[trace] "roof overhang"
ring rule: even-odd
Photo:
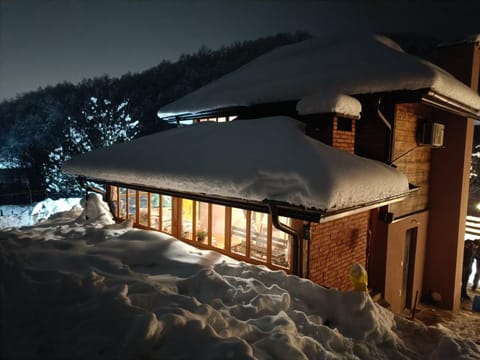
[[[160,110],[157,114],[161,119],[171,124],[175,124],[179,125],[194,119],[238,115],[247,118],[264,115],[272,116],[271,109],[275,109],[278,114],[293,116],[300,119],[306,116],[291,113],[292,104],[297,104],[298,100],[291,100],[277,103],[259,104],[240,106],[221,107],[205,111],[173,114],[170,115],[162,114]],[[384,92],[368,94],[353,94],[352,97],[360,99],[372,96],[375,97],[391,97],[397,102],[414,102],[418,101],[445,111],[464,117],[480,119],[480,110],[467,105],[456,100],[448,97],[428,88],[414,90],[396,90],[388,92]],[[339,113],[338,116],[345,116]]]
[[[119,182],[106,181],[101,179],[87,178],[79,176],[81,182],[91,181],[113,186],[129,188],[141,191],[150,192],[198,201],[206,202],[219,205],[244,209],[258,212],[269,213],[272,206],[276,209],[278,215],[316,223],[325,222],[373,209],[401,201],[417,191],[419,188],[411,184],[408,191],[400,194],[341,209],[329,210],[301,207],[303,206],[289,204],[284,202],[274,201],[266,199],[262,201],[255,201],[230,197],[226,197],[202,193],[203,194],[165,189],[153,188],[135,184],[127,184]]]
[[[170,114],[165,114],[160,111],[157,112],[157,116],[162,120],[170,124],[175,124],[179,125],[183,122],[196,119],[205,118],[227,116],[231,116],[241,114],[245,112],[249,108],[246,106],[233,106],[231,107],[225,107],[213,109],[206,111],[190,112]]]
[[[472,118],[476,119],[480,119],[480,110],[471,107],[467,105],[443,95],[439,94],[432,90],[428,90],[421,98],[422,102],[435,107],[455,114],[464,117]]]

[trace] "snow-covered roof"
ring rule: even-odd
[[[354,118],[360,118],[361,109],[361,103],[356,99],[350,96],[341,94],[331,95],[317,93],[303,98],[297,103],[296,108],[298,114],[303,115],[326,113],[335,113]]]
[[[409,188],[407,177],[395,169],[382,163],[354,155],[328,146],[305,135],[303,123],[288,117],[278,116],[251,120],[238,120],[226,123],[208,123],[168,130],[131,141],[96,150],[67,161],[62,168],[65,172],[90,178],[179,192],[195,193],[254,201],[270,200],[322,210],[335,211],[407,193]]]
[[[312,38],[302,42],[278,48],[256,59],[233,72],[161,108],[158,113],[158,117],[165,117],[217,109],[283,101],[296,101],[312,95],[319,96],[337,94],[353,95],[406,90],[428,89],[442,96],[473,108],[476,112],[480,111],[480,98],[477,93],[439,67],[429,62],[404,52],[397,44],[387,37],[376,35],[338,35],[334,36]]]

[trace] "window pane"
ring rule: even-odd
[[[149,206],[148,202],[149,198],[149,193],[147,192],[139,192],[139,205],[138,203],[139,209],[139,224],[146,226],[148,226],[149,214],[148,215],[149,210]]]
[[[193,235],[192,229],[193,223],[193,201],[191,200],[186,199],[182,199],[182,206],[181,233],[181,237],[191,240],[193,239],[192,235]]]
[[[134,222],[137,222],[136,215],[136,195],[137,191],[136,190],[128,189],[128,190],[129,214],[128,218],[132,218]]]
[[[120,213],[119,217],[122,219],[127,219],[127,206],[126,199],[127,189],[125,188],[120,188]]]
[[[162,208],[161,212],[162,220],[161,218],[162,224],[161,230],[167,233],[172,234],[172,198],[171,196],[161,195],[161,204]]]
[[[250,239],[250,257],[257,259],[257,260],[266,261],[267,255],[267,249],[268,227],[268,214],[256,212],[251,212]]]
[[[113,214],[116,218],[118,215],[118,205],[119,201],[118,196],[118,188],[115,186],[110,186],[110,197],[113,208]]]
[[[197,202],[196,209],[196,240],[203,243],[208,244],[208,228],[209,208],[209,204],[202,202]]]
[[[160,217],[159,219],[160,213],[160,196],[159,194],[151,193],[150,196],[150,227],[151,227],[155,229],[160,229],[159,224],[160,226]]]
[[[290,268],[290,258],[291,236],[284,232],[272,227],[272,264],[286,268]],[[279,217],[279,222],[285,224],[289,227],[291,222],[290,218],[283,217]]]
[[[235,208],[231,208],[231,252],[239,254],[246,255],[246,247],[247,217],[248,211]]]
[[[218,205],[212,205],[212,234],[211,245],[218,248],[225,249],[225,212],[226,210],[224,206]]]

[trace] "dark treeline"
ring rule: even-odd
[[[67,82],[26,93],[12,100],[0,102],[0,160],[12,160],[21,166],[32,168],[37,175],[42,178],[43,165],[47,160],[49,153],[63,143],[65,131],[69,126],[69,119],[83,119],[90,103],[90,98],[107,99],[113,104],[120,104],[127,99],[129,116],[140,122],[140,136],[165,129],[167,125],[158,120],[156,114],[159,108],[237,68],[264,53],[279,46],[300,41],[310,37],[304,33],[295,34],[280,34],[251,41],[239,42],[214,50],[203,47],[194,54],[182,55],[176,62],[162,61],[159,65],[140,73],[128,73],[119,78],[105,76],[89,79],[85,79],[76,85]]]

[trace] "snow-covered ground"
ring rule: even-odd
[[[1,359],[314,359],[480,359],[480,346],[445,325],[429,326],[394,315],[377,304],[364,292],[342,292],[324,288],[304,279],[233,260],[216,253],[197,249],[161,233],[133,229],[130,223],[114,224],[107,206],[97,196],[91,195],[86,210],[77,206],[30,227],[4,229],[0,231],[0,255]],[[471,317],[455,326],[472,326]]]
[[[0,228],[30,226],[48,218],[56,213],[69,210],[74,206],[80,204],[80,198],[71,198],[65,199],[53,200],[49,199],[30,205],[6,205],[0,206]]]

